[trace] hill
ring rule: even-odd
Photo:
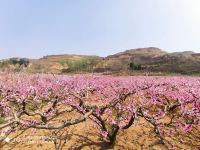
[[[49,55],[39,59],[14,58],[9,59],[0,61],[0,71],[20,71],[34,73],[54,73],[58,74],[63,73],[81,73],[94,72],[103,73],[107,72],[112,73],[119,73],[123,72],[124,74],[131,73],[139,73],[152,72],[159,73],[157,72],[168,73],[193,74],[200,73],[200,53],[195,53],[191,51],[179,52],[169,53],[158,48],[154,47],[150,47],[148,48],[144,48],[132,49],[105,57],[94,56],[78,55]]]
[[[168,53],[157,48],[151,47],[149,48],[145,48],[133,49],[129,50],[116,54],[106,57],[104,63],[104,67],[112,71],[125,70],[140,70],[158,72],[178,73],[187,74],[200,73],[200,54],[188,51],[182,52]]]

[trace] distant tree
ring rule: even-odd
[[[140,64],[138,64],[135,69],[136,70],[142,70],[142,65]]]
[[[25,58],[20,58],[18,63],[19,63],[20,66],[23,65],[26,67],[28,66],[29,62],[29,60]]]
[[[134,63],[131,62],[129,65],[129,69],[134,70]]]
[[[20,58],[10,58],[9,60],[11,64],[17,65],[16,64],[18,63],[19,59]]]
[[[25,58],[11,58],[9,59],[10,63],[14,65],[19,64],[19,66],[25,65],[23,66],[27,67],[29,63],[29,60]]]

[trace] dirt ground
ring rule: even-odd
[[[84,122],[73,126],[67,127],[62,130],[63,135],[57,136],[56,137],[52,130],[40,130],[28,129],[24,131],[19,130],[12,133],[8,136],[7,141],[5,140],[2,142],[0,150],[54,150],[55,146],[53,141],[56,139],[59,141],[59,139],[67,139],[63,146],[62,150],[98,150],[109,149],[105,141],[102,140],[98,135],[98,130],[94,127],[92,122],[89,119]],[[167,150],[166,146],[160,145],[156,145],[152,147],[148,146],[159,140],[156,136],[152,131],[152,126],[144,120],[142,118],[138,118],[135,123],[127,130],[119,131],[116,143],[113,149],[118,150]],[[179,143],[176,149],[187,150],[191,150],[195,148],[190,144],[200,145],[200,139],[197,138],[200,134],[196,132],[194,138],[189,137],[187,142],[183,143]],[[62,145],[65,140],[62,140],[61,145]],[[61,117],[67,117],[65,115]],[[170,139],[173,140],[175,139]]]

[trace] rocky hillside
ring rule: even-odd
[[[182,52],[168,53],[157,48],[149,47],[151,48],[147,48],[133,49],[129,50],[116,54],[106,57],[104,61],[104,67],[111,71],[124,70],[130,70],[134,71],[139,70],[147,71],[164,72],[169,72],[187,74],[196,73],[200,73],[200,54],[188,51]]]
[[[126,51],[111,55],[104,58],[96,56],[74,55],[53,55],[45,56],[42,58],[34,60],[30,59],[20,58],[14,58],[0,61],[0,70],[5,71],[21,71],[35,73],[69,73],[98,72],[102,73],[103,72],[117,73],[118,72],[129,73],[140,72],[138,73],[151,72],[176,73],[185,74],[191,74],[200,73],[200,53],[196,53],[189,51],[182,52],[168,53],[158,48],[152,47],[147,48],[143,48],[126,50]]]

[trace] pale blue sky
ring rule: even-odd
[[[0,58],[6,58],[15,56],[20,57],[38,58],[44,55],[51,54],[88,54],[104,56],[128,49],[142,47],[147,47],[154,46],[170,52],[175,51],[183,51],[188,50],[200,52],[200,0],[0,0]]]

